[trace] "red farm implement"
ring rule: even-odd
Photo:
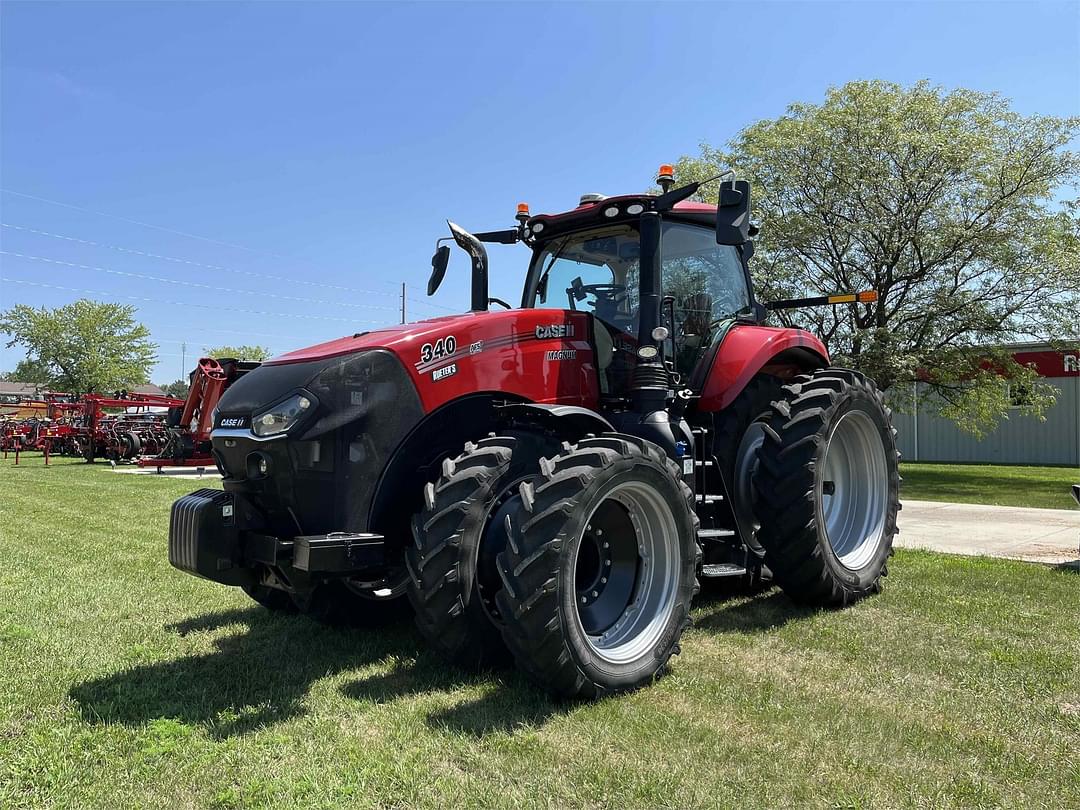
[[[210,435],[213,427],[212,418],[219,399],[227,388],[240,377],[257,367],[259,363],[225,359],[202,358],[189,376],[190,388],[186,399],[169,408],[164,435],[153,453],[145,453],[138,461],[139,465],[161,468],[167,466],[183,466],[195,467],[215,465],[211,450]]]

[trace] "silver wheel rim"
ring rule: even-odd
[[[368,581],[355,578],[347,578],[342,581],[346,589],[362,598],[374,601],[382,601],[397,598],[406,592],[409,582],[407,569],[403,568],[391,570],[384,578]]]
[[[831,431],[824,455],[821,475],[816,485],[825,536],[833,553],[842,565],[851,570],[861,569],[873,559],[883,541],[887,508],[889,476],[884,447],[877,427],[868,415],[860,411],[850,411],[841,417]]]
[[[624,482],[613,488],[591,512],[578,542],[573,565],[575,580],[580,581],[578,563],[582,556],[582,544],[586,542],[597,512],[606,505],[615,504],[624,512],[633,530],[605,540],[612,546],[619,544],[628,549],[632,543],[637,562],[632,590],[627,603],[613,623],[600,632],[590,633],[582,619],[587,595],[575,590],[575,618],[590,648],[601,659],[616,664],[631,662],[651,652],[667,628],[674,610],[679,580],[678,530],[673,513],[663,497],[652,488],[640,482]],[[592,579],[590,574],[582,579]]]
[[[751,424],[744,433],[736,452],[732,498],[732,505],[741,538],[753,549],[761,549],[756,539],[756,532],[761,527],[755,509],[755,494],[752,480],[758,468],[758,450],[764,441],[764,422],[756,421]]]

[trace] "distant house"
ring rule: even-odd
[[[1034,367],[1045,381],[1055,388],[1056,403],[1045,414],[1045,420],[1022,414],[1024,391],[1010,391],[1013,409],[997,428],[979,439],[957,427],[955,423],[918,406],[926,385],[912,385],[906,393],[898,385],[889,395],[909,397],[905,412],[894,412],[893,421],[898,433],[898,448],[906,461],[923,461],[1080,466],[1080,345],[1062,352],[1044,343],[1024,343],[1006,346],[1018,363]]]
[[[35,397],[38,393],[38,386],[28,383],[0,381],[0,396],[5,397]]]

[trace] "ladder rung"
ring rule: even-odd
[[[744,575],[748,572],[745,567],[736,564],[726,563],[720,563],[718,564],[707,564],[702,566],[701,576],[709,578],[731,577]]]
[[[731,529],[700,529],[698,532],[698,538],[716,538],[731,537],[735,536],[735,531]]]

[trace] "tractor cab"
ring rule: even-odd
[[[598,344],[611,347],[601,352],[600,365],[612,358],[608,382],[614,389],[621,388],[619,379],[610,379],[623,364],[617,362],[620,351],[635,355],[639,344],[641,316],[640,227],[635,217],[623,221],[549,237],[535,243],[522,301],[522,307],[554,307],[587,312],[595,316]],[[673,372],[686,380],[714,337],[722,333],[722,324],[753,314],[753,300],[746,266],[737,246],[717,244],[713,224],[678,218],[679,210],[661,224],[661,274],[663,278],[660,323],[669,335],[660,341],[660,352]],[[700,206],[709,218],[716,216],[713,206]]]
[[[521,308],[555,308],[592,314],[603,393],[621,396],[631,384],[633,371],[639,359],[662,363],[678,383],[702,376],[692,374],[709,348],[717,342],[736,319],[760,322],[763,311],[754,301],[747,261],[753,252],[749,222],[749,185],[726,173],[717,206],[688,201],[702,183],[672,189],[672,167],[664,165],[656,178],[665,192],[660,195],[583,195],[577,208],[565,213],[532,215],[525,204],[518,205],[518,228],[472,235],[450,222],[453,238],[473,259],[473,310],[482,310],[497,300],[487,297],[487,258],[483,242],[512,243],[522,241],[533,249],[521,301]],[[437,290],[445,272],[450,249],[441,245],[435,253],[429,295]],[[643,254],[650,264],[642,273]]]

